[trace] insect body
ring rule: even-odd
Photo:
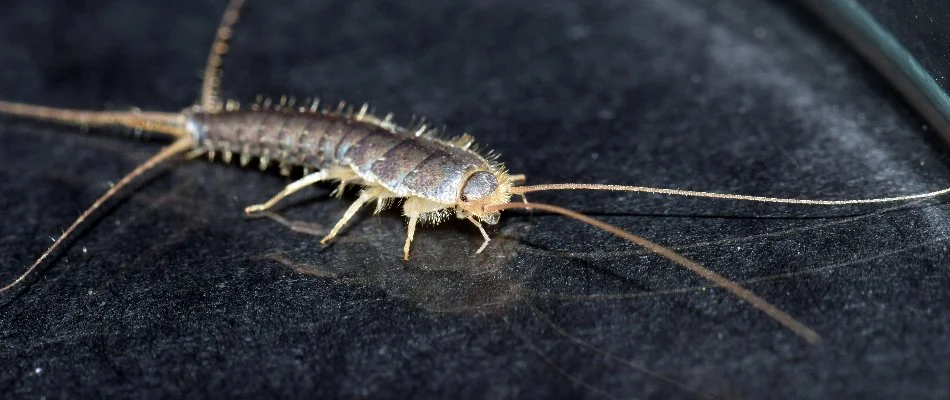
[[[890,202],[937,196],[950,191],[946,189],[924,194],[875,199],[847,200],[801,200],[619,185],[567,184],[521,186],[524,176],[509,175],[503,166],[473,150],[473,138],[466,134],[454,139],[438,139],[423,125],[407,128],[394,124],[389,116],[382,118],[372,115],[365,106],[355,112],[351,109],[320,109],[316,102],[299,109],[284,100],[274,107],[268,102],[243,108],[233,102],[222,102],[218,97],[221,63],[244,1],[232,0],[224,15],[206,65],[199,104],[177,113],[157,112],[104,112],[62,109],[0,101],[0,113],[88,127],[118,126],[164,134],[174,141],[120,180],[98,199],[17,279],[0,289],[0,294],[17,285],[46,262],[73,232],[109,199],[145,172],[168,160],[186,154],[191,157],[202,155],[229,161],[236,157],[245,166],[255,160],[262,168],[276,162],[285,174],[297,165],[309,172],[263,203],[247,207],[245,212],[254,213],[268,210],[287,196],[318,182],[329,181],[362,186],[362,192],[324,239],[324,243],[334,238],[363,205],[375,202],[378,213],[394,200],[401,199],[403,214],[408,218],[408,230],[402,257],[408,260],[416,226],[420,222],[438,223],[452,216],[470,221],[479,229],[486,242],[477,251],[482,251],[488,243],[488,235],[481,224],[496,224],[503,210],[531,208],[564,215],[624,238],[691,270],[745,300],[808,341],[818,342],[818,334],[751,292],[673,251],[616,227],[567,209],[545,204],[511,201],[511,197],[542,190],[607,190],[795,204],[833,205]]]
[[[289,186],[266,203],[246,208],[249,213],[263,211],[273,206],[282,198],[311,183],[330,180],[364,186],[362,193],[323,241],[325,243],[335,237],[346,222],[366,203],[375,201],[378,213],[393,199],[404,198],[403,213],[410,221],[403,254],[408,261],[410,245],[418,222],[438,223],[451,214],[470,221],[484,234],[481,222],[496,224],[499,218],[499,211],[486,211],[484,206],[508,203],[510,196],[511,179],[501,166],[491,162],[471,149],[472,139],[466,135],[450,142],[430,136],[424,124],[412,131],[367,114],[366,105],[357,114],[316,110],[316,103],[309,108],[265,110],[255,107],[249,111],[231,110],[209,114],[200,110],[184,113],[185,126],[194,143],[213,157],[218,152],[228,161],[234,153],[240,153],[242,166],[256,158],[263,170],[271,161],[278,162],[286,173],[290,166],[301,166],[309,170],[317,170]]]

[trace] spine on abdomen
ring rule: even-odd
[[[368,181],[379,184],[401,196],[413,195],[448,204],[453,203],[466,173],[474,168],[489,170],[488,162],[473,152],[455,147],[450,143],[431,138],[419,137],[400,129],[390,130],[354,119],[318,113],[249,110],[214,113],[196,113],[187,115],[186,128],[194,137],[199,146],[222,155],[226,162],[235,154],[240,154],[242,166],[254,158],[260,159],[262,168],[273,162],[280,163],[283,170],[295,165],[313,169],[322,169],[333,166],[346,166]]]

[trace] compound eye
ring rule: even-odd
[[[488,172],[480,171],[471,175],[465,183],[460,196],[460,200],[465,201],[475,201],[486,197],[492,194],[497,189],[498,183],[494,175]]]

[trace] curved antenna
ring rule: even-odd
[[[190,149],[192,145],[191,137],[185,137],[177,140],[137,167],[133,171],[126,175],[101,196],[74,221],[60,237],[24,272],[10,283],[0,288],[0,295],[22,282],[31,274],[44,264],[50,257],[92,214],[101,208],[103,204],[132,182],[138,177],[167,160]]]
[[[200,105],[203,110],[208,111],[218,110],[221,106],[218,97],[218,91],[222,74],[221,69],[223,57],[229,51],[229,47],[228,43],[233,34],[232,28],[239,18],[241,10],[244,4],[245,0],[231,0],[227,7],[216,32],[216,36],[209,53],[203,77]]]
[[[730,194],[675,189],[605,184],[582,184],[569,183],[565,184],[548,184],[512,187],[510,190],[512,194],[522,195],[531,192],[555,190],[598,190],[613,191],[636,192],[677,196],[710,198],[762,202],[790,204],[813,205],[849,205],[897,202],[936,197],[950,193],[950,188],[946,188],[935,191],[924,193],[891,197],[862,199],[832,200],[799,199]]]
[[[724,277],[681,255],[670,249],[660,245],[640,236],[633,234],[613,225],[568,209],[552,205],[540,203],[507,203],[485,207],[485,212],[492,212],[513,209],[536,209],[562,215],[590,225],[634,243],[673,262],[682,266],[723,288],[750,304],[807,341],[813,344],[820,342],[821,338],[816,332],[752,292]]]

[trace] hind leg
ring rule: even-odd
[[[273,207],[283,199],[292,194],[306,187],[322,181],[335,180],[345,181],[358,178],[353,172],[346,169],[341,168],[339,169],[330,169],[318,171],[305,176],[291,183],[278,193],[264,203],[245,207],[245,214],[252,214],[268,210]]]
[[[305,176],[302,178],[295,181],[288,185],[282,190],[264,203],[249,206],[245,208],[245,214],[251,214],[264,211],[270,209],[278,203],[284,198],[306,187],[318,182],[329,179],[327,172],[322,170]]]

